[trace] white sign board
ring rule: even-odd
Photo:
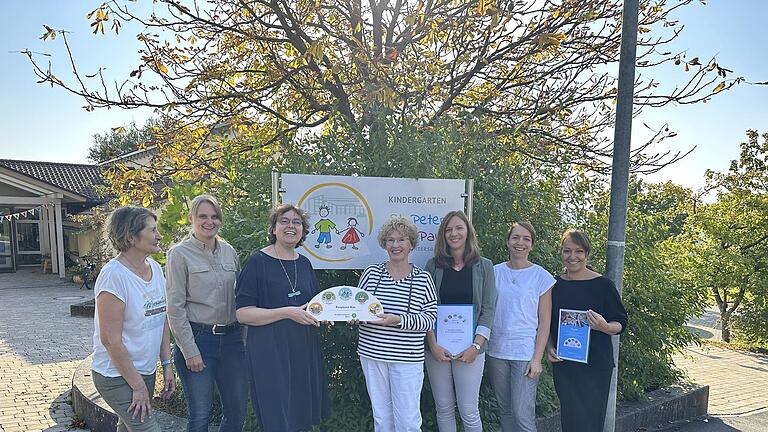
[[[339,286],[329,288],[317,294],[308,304],[306,310],[320,321],[348,321],[352,320],[367,321],[373,321],[379,319],[377,315],[384,312],[382,304],[373,294],[359,288],[350,286]]]
[[[377,238],[381,225],[391,217],[402,216],[414,223],[419,231],[419,243],[410,255],[410,261],[421,267],[434,255],[436,233],[444,215],[451,210],[464,210],[465,180],[330,176],[282,174],[282,202],[295,204],[310,214],[310,232],[300,252],[310,259],[315,269],[362,269],[372,264],[386,261],[388,257],[385,250],[378,244]]]

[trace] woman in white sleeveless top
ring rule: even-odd
[[[155,376],[158,360],[163,368],[164,386],[160,396],[167,399],[175,389],[175,378],[172,366],[169,326],[166,317],[165,280],[161,266],[149,256],[160,251],[159,242],[162,237],[157,230],[157,217],[147,209],[129,206],[117,209],[112,213],[108,228],[109,237],[119,255],[107,263],[100,272],[95,285],[95,329],[93,338],[94,350],[92,364],[92,375],[95,386],[105,402],[114,410],[118,417],[117,431],[161,431],[150,403],[155,387]]]

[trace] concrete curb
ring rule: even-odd
[[[93,432],[115,432],[118,418],[115,413],[103,400],[97,391],[92,381],[91,372],[91,355],[80,363],[73,376],[71,396],[73,409],[78,416],[85,421],[88,428]],[[173,432],[186,431],[187,420],[155,409],[162,431]]]
[[[115,431],[118,418],[114,412],[103,400],[97,391],[92,381],[91,372],[91,355],[81,362],[73,375],[71,397],[73,409],[78,416],[85,421],[89,429],[93,432],[106,432]]]
[[[617,408],[616,432],[633,432],[646,429],[669,423],[703,416],[707,414],[709,393],[709,386],[700,386],[693,384],[681,384],[649,393],[646,401],[621,403]],[[546,417],[537,419],[537,428],[539,432],[561,432],[559,412]]]
[[[70,305],[70,316],[75,317],[86,317],[93,318],[95,313],[95,303],[94,299],[83,302],[77,303]]]

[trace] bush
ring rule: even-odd
[[[764,295],[756,295],[752,297],[740,307],[734,319],[733,326],[733,330],[734,338],[736,343],[745,344],[757,348],[768,349],[768,334],[765,329],[768,329],[768,296]]]
[[[556,274],[561,270],[558,256],[559,236],[567,225],[584,226],[592,236],[596,249],[592,254],[600,268],[607,225],[607,195],[603,195],[593,206],[591,197],[606,189],[605,184],[591,179],[578,170],[566,170],[550,164],[526,159],[516,153],[505,153],[474,119],[466,117],[461,124],[437,125],[426,132],[401,126],[373,151],[371,143],[347,133],[341,128],[329,128],[320,136],[285,141],[277,148],[260,148],[243,157],[223,160],[231,176],[225,181],[210,180],[210,186],[221,201],[226,216],[222,235],[240,252],[242,261],[253,251],[266,245],[266,220],[271,204],[271,172],[410,177],[471,178],[475,180],[473,221],[485,256],[497,263],[506,260],[505,234],[510,224],[517,220],[532,220],[540,238],[530,258]],[[704,306],[699,293],[691,292],[667,276],[670,264],[662,258],[663,240],[674,234],[684,217],[675,206],[680,191],[649,188],[635,183],[631,201],[624,297],[630,318],[630,325],[622,340],[619,370],[619,400],[640,399],[646,391],[676,382],[681,377],[672,364],[671,356],[694,338],[681,328],[686,318]],[[318,430],[343,432],[372,429],[371,409],[356,350],[356,330],[338,324],[322,333],[333,415]],[[543,416],[559,408],[548,367],[540,380],[536,412]],[[481,387],[480,408],[484,423],[489,426],[498,423],[496,402],[486,376]],[[321,286],[356,285],[360,271],[317,271]],[[434,405],[426,379],[421,401],[425,430],[435,429]],[[367,155],[363,158],[348,158],[349,154]]]

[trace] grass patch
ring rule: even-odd
[[[738,341],[728,343],[728,342],[709,340],[701,340],[706,345],[714,346],[720,348],[732,350],[745,351],[753,353],[764,354],[768,354],[768,347],[761,345],[753,343],[742,342]]]

